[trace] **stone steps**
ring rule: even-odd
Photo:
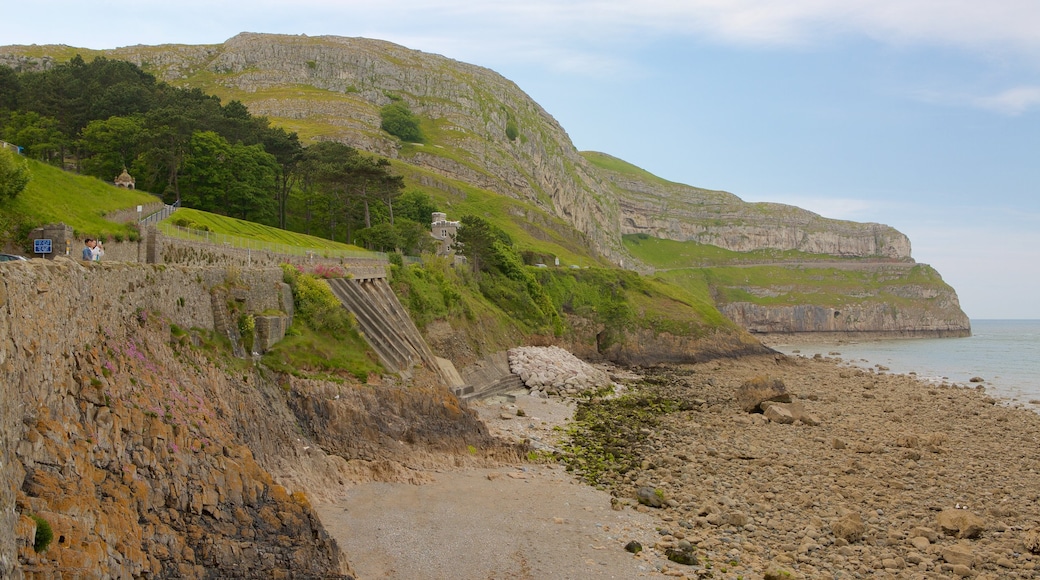
[[[488,385],[481,388],[475,388],[471,386],[460,389],[456,389],[456,394],[459,398],[467,401],[478,400],[494,396],[514,393],[520,391],[526,391],[526,387],[520,377],[514,374],[509,374]]]

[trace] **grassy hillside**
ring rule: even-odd
[[[180,208],[164,222],[193,230],[200,230],[219,235],[228,236],[270,244],[277,244],[301,248],[312,248],[318,250],[365,251],[354,245],[337,242],[314,236],[293,232],[234,218],[188,208]],[[176,236],[177,232],[166,232]]]
[[[867,262],[865,258],[838,257],[822,254],[815,254],[793,250],[764,249],[746,252],[739,252],[693,241],[678,241],[652,237],[645,234],[627,234],[623,238],[624,247],[635,257],[644,263],[659,269],[670,269],[696,267],[710,267],[741,264],[808,263],[836,262]]]
[[[129,238],[136,235],[136,230],[130,226],[109,221],[103,218],[106,213],[159,201],[157,197],[144,192],[119,188],[94,178],[77,175],[37,161],[28,160],[31,179],[25,190],[14,199],[0,205],[0,232],[6,233],[7,241],[24,245],[24,237],[31,228],[50,223],[65,223],[75,230],[77,237],[87,235],[104,238]]]
[[[448,219],[457,220],[463,215],[470,214],[484,218],[510,235],[518,249],[558,257],[562,266],[608,266],[607,262],[593,255],[583,236],[568,223],[531,204],[472,186],[464,182],[448,179],[422,168],[398,161],[392,160],[394,170],[405,176],[406,184],[426,192],[441,210],[448,214]]]

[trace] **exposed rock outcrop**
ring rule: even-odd
[[[213,286],[231,284],[249,308],[273,309],[282,297],[280,269],[234,270],[119,264],[88,265],[61,259],[0,264],[0,493],[0,576],[72,574],[79,577],[288,578],[351,578],[351,569],[311,508],[310,498],[334,496],[339,483],[354,477],[410,477],[400,463],[427,456],[429,464],[470,445],[494,451],[495,446],[483,425],[434,379],[408,386],[387,384],[377,389],[348,381],[334,383],[275,376],[251,364],[232,363],[212,347],[195,347],[214,328],[210,298]],[[54,541],[45,552],[33,550],[35,524],[29,515],[41,516],[54,530]]]

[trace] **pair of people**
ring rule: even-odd
[[[100,261],[100,260],[104,253],[103,245],[101,241],[93,238],[86,238],[84,241],[85,245],[82,251],[82,260],[87,261]]]

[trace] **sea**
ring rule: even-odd
[[[874,340],[870,341],[814,342],[783,343],[780,338],[770,343],[771,347],[787,355],[812,357],[816,354],[833,358],[839,357],[846,363],[857,367],[878,369],[878,365],[888,368],[890,373],[914,374],[921,380],[970,386],[983,385],[991,396],[1040,410],[1040,320],[1010,320],[972,319],[972,336],[963,338]],[[971,383],[971,378],[981,378],[983,383]]]

